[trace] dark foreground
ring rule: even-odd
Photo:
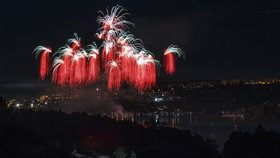
[[[128,121],[116,121],[103,116],[90,116],[85,113],[74,113],[68,114],[57,111],[38,111],[14,109],[0,109],[0,157],[66,157],[70,157],[70,153],[74,150],[85,151],[89,151],[93,150],[114,157],[120,156],[123,154],[115,154],[121,146],[122,151],[127,153],[127,158],[134,157],[136,153],[137,158],[174,158],[185,157],[198,158],[202,157],[213,158],[223,157],[228,158],[263,157],[280,158],[280,150],[278,150],[280,145],[280,133],[265,131],[261,126],[257,127],[255,133],[251,134],[247,133],[239,132],[232,133],[229,139],[225,144],[223,153],[218,152],[215,142],[204,138],[196,134],[189,131],[178,130],[173,128],[163,127],[148,123],[144,126]]]

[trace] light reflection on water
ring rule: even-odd
[[[214,139],[217,143],[219,150],[222,150],[224,142],[228,139],[232,131],[238,131],[240,130],[244,132],[253,132],[259,123],[255,122],[246,121],[242,118],[228,118],[222,117],[222,115],[218,113],[209,114],[201,113],[188,112],[183,114],[175,113],[134,113],[134,121],[141,123],[155,121],[159,123],[166,123],[168,126],[180,129],[186,130],[190,130],[191,132],[195,132],[202,136],[206,138]],[[276,131],[280,131],[280,123],[261,123],[264,128],[269,131],[272,130]]]

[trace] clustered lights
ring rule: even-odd
[[[40,79],[43,81],[52,69],[52,80],[56,85],[74,87],[94,83],[102,77],[107,78],[107,86],[108,90],[119,90],[122,84],[125,83],[133,86],[140,91],[142,91],[150,88],[156,84],[157,69],[159,66],[159,61],[155,59],[153,54],[144,48],[140,39],[134,38],[133,34],[127,31],[129,25],[133,25],[134,24],[126,20],[125,15],[127,14],[123,8],[117,5],[111,9],[111,11],[106,10],[106,14],[100,11],[101,15],[97,17],[97,21],[100,26],[96,34],[97,39],[104,41],[103,43],[99,48],[94,41],[91,45],[90,43],[84,50],[81,46],[81,39],[75,32],[73,38],[67,40],[67,44],[64,46],[59,48],[56,52],[52,53],[51,49],[41,46],[36,47],[34,51],[37,59],[40,55]],[[164,68],[167,74],[172,75],[175,71],[175,66],[176,56],[179,57],[184,56],[184,52],[175,45],[171,45],[164,51],[163,58]]]

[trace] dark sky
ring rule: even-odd
[[[146,48],[155,54],[156,57],[161,60],[162,51],[167,48],[170,44],[175,44],[182,48],[186,53],[186,61],[179,60],[176,74],[172,77],[168,77],[162,73],[159,78],[160,81],[180,81],[198,79],[234,79],[239,78],[243,79],[272,78],[280,77],[280,1],[254,0],[236,0],[231,2],[225,1],[203,1],[199,0],[187,1],[169,0],[171,1],[134,0],[70,0],[58,1],[60,0],[42,1],[37,0],[29,1],[18,0],[20,1],[6,0],[8,1],[1,1],[0,10],[1,52],[0,61],[0,81],[21,81],[38,80],[38,63],[35,62],[35,56],[31,53],[37,45],[45,45],[50,47],[54,50],[64,45],[67,39],[71,37],[76,31],[82,39],[83,46],[93,42],[97,27],[96,19],[99,10],[104,11],[107,7],[111,7],[117,4],[121,5],[126,8],[130,15],[128,19],[133,22],[136,26],[130,30],[136,37],[141,38]]]

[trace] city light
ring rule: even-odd
[[[22,105],[18,103],[16,105],[17,109],[18,108]]]

